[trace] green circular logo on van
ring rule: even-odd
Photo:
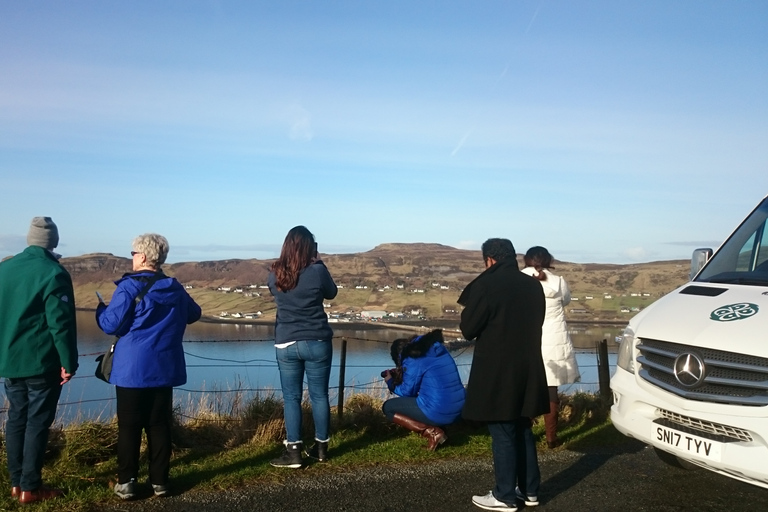
[[[723,322],[728,322],[748,318],[757,314],[759,310],[759,306],[757,304],[749,303],[736,303],[738,304],[733,304],[722,306],[712,311],[710,318],[713,320]]]

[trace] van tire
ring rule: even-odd
[[[668,452],[662,450],[658,448],[654,447],[654,451],[660,460],[669,465],[680,469],[689,470],[696,470],[700,468],[700,467],[684,459],[682,459]]]

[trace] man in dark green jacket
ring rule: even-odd
[[[49,217],[36,217],[32,219],[27,241],[29,246],[22,252],[0,264],[0,376],[5,377],[5,390],[9,405],[5,437],[12,496],[24,504],[41,501],[62,495],[62,491],[43,486],[41,473],[50,427],[54,419],[62,386],[72,378],[78,367],[74,294],[71,277],[51,251],[58,245],[59,237],[57,227]]]

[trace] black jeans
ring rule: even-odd
[[[172,387],[154,388],[127,388],[116,386],[118,426],[118,483],[126,483],[133,479],[138,479],[139,461],[142,430],[146,431],[148,443],[149,475],[150,484],[163,485],[168,483],[172,447],[171,436],[172,410]]]

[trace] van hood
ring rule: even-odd
[[[765,334],[768,330],[768,290],[763,286],[728,285],[690,282],[658,300],[632,319],[629,324],[637,338],[646,338],[699,347],[753,355],[768,358],[768,345],[765,341]]]

